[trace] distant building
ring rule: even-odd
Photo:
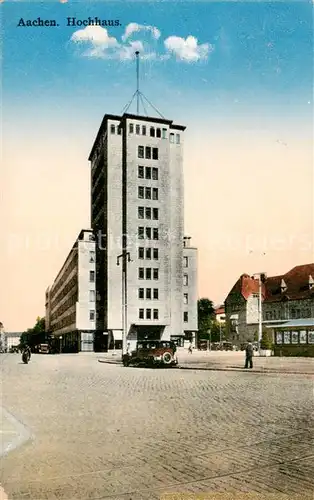
[[[7,345],[6,344],[6,337],[3,323],[1,321],[0,323],[0,352],[6,352]]]
[[[224,304],[222,305],[220,305],[215,308],[215,319],[218,323],[225,324],[225,308]]]
[[[16,347],[19,346],[20,342],[20,339],[23,332],[6,332],[5,336],[6,338],[6,348],[8,353],[12,347]]]
[[[280,324],[284,321],[309,318],[314,318],[314,264],[308,264],[295,267],[285,274],[272,277],[266,277],[265,281],[262,285],[262,321],[265,326]],[[259,280],[244,273],[237,281],[229,293],[225,301],[226,321],[227,332],[234,343],[241,343],[257,337],[258,331],[259,289]]]
[[[93,345],[96,317],[95,251],[95,240],[93,232],[89,229],[81,231],[60,271],[53,283],[46,291],[46,314],[45,319],[46,331],[52,334],[59,344],[61,352],[93,351]]]

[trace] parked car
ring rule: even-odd
[[[175,366],[178,363],[176,354],[176,346],[173,341],[151,340],[147,340],[143,341],[137,341],[136,349],[130,353],[124,354],[122,360],[124,366],[128,366],[131,364],[143,364],[152,366],[157,365]]]

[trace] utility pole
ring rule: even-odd
[[[262,333],[262,281],[261,272],[258,277],[259,281],[259,308],[258,312],[259,312],[258,318],[259,322],[258,337],[258,351],[260,356],[261,345]]]
[[[126,251],[125,240],[123,243],[123,250],[122,254],[117,257],[117,265],[120,266],[120,260],[122,257],[122,355],[127,353],[127,348],[127,271],[127,263],[131,262],[130,253]]]

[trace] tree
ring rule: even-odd
[[[33,348],[37,345],[42,343],[46,343],[47,339],[47,335],[45,331],[45,318],[37,317],[36,322],[33,328],[29,328],[26,332],[23,332],[20,338],[20,346],[27,344],[32,348]]]
[[[272,337],[268,329],[264,329],[262,333],[261,345],[261,349],[266,350],[271,350],[273,347]]]
[[[215,316],[215,311],[214,306],[212,301],[206,298],[202,298],[198,300],[198,322],[199,338],[206,339],[210,338],[207,331],[211,329]]]

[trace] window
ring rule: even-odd
[[[284,334],[284,344],[290,344],[290,331],[285,331]]]
[[[154,220],[158,220],[159,216],[158,218],[158,208],[153,208],[153,218]]]
[[[159,317],[158,313],[158,309],[153,309],[153,319],[159,320],[158,319],[158,315]]]
[[[138,269],[138,278],[140,279],[144,279],[144,269],[145,268],[141,267]]]
[[[140,259],[144,259],[144,249],[143,247],[139,247],[138,250],[138,258]]]
[[[308,343],[310,344],[314,344],[314,332],[313,330],[309,330],[308,333]]]
[[[276,344],[282,344],[282,332],[276,332]]]
[[[184,293],[184,304],[188,304],[188,294],[186,293]]]
[[[144,319],[144,309],[139,309],[139,319]]]
[[[170,133],[170,143],[174,143],[174,134],[172,133]]]
[[[291,334],[291,343],[294,344],[298,344],[298,332],[296,331],[292,331]]]
[[[146,309],[146,319],[151,319],[151,309]]]
[[[153,238],[154,240],[158,240],[159,239],[158,228],[153,228]]]
[[[140,239],[144,239],[144,227],[138,227],[138,238]]]
[[[146,219],[151,219],[151,209],[150,207],[146,207],[145,211],[145,215]]]
[[[138,178],[144,178],[144,166],[138,166]]]
[[[180,144],[180,134],[176,134],[176,143],[179,144]]]
[[[95,319],[95,310],[90,310],[89,313],[89,319],[90,321],[94,321]]]
[[[154,260],[158,260],[158,248],[154,248],[153,251],[153,258]]]
[[[150,135],[151,137],[155,137],[155,131],[154,127],[151,127],[150,130]]]
[[[184,314],[184,322],[188,322],[188,312],[185,311]]]
[[[168,129],[164,128],[162,130],[162,138],[165,139],[167,138],[167,130]]]
[[[90,271],[89,274],[89,281],[91,282],[95,282],[95,271]]]
[[[184,259],[184,267],[187,268],[188,266],[188,257],[185,256],[183,259]]]
[[[158,300],[159,297],[158,288],[154,288],[153,291],[153,299]]]
[[[129,132],[131,135],[134,131],[134,126],[131,122],[129,125]]]
[[[144,288],[139,288],[138,291],[138,298],[140,299],[144,299]]]
[[[184,274],[183,279],[183,284],[184,286],[188,286],[188,275],[186,274]]]
[[[144,207],[138,207],[138,218],[140,219],[144,219]]]
[[[142,135],[144,135],[145,137],[146,133],[146,127],[144,124],[142,127]]]
[[[151,288],[146,288],[146,299],[151,299]]]
[[[151,189],[150,187],[146,187],[145,190],[145,198],[147,199],[151,199]]]
[[[138,188],[138,198],[140,199],[144,199],[144,187],[140,186]]]
[[[157,138],[161,138],[161,130],[162,129],[158,128],[156,130],[156,136]]]
[[[151,239],[152,234],[151,229],[150,227],[146,227],[146,237],[147,239]]]
[[[153,195],[153,200],[158,200],[158,188],[154,188],[152,189]]]
[[[154,268],[153,271],[153,278],[154,280],[158,280],[159,278],[159,270],[158,268]]]
[[[122,133],[122,129],[119,125],[118,127],[118,135],[121,135]]]
[[[94,290],[90,290],[89,295],[89,301],[91,302],[95,302],[95,292]]]
[[[146,268],[146,279],[149,280],[151,279],[151,268]]]
[[[152,169],[152,179],[154,180],[158,180],[158,168],[154,167]]]
[[[145,170],[145,178],[147,179],[151,179],[151,167],[146,167]]]
[[[111,125],[110,128],[111,134],[115,134],[115,125]]]
[[[154,160],[158,160],[158,148],[152,148],[152,157]]]
[[[303,331],[300,331],[299,338],[300,345],[301,344],[306,344],[307,342],[307,333],[304,329]]]
[[[140,133],[140,125],[136,125],[136,134],[139,135]]]
[[[151,258],[151,248],[146,248],[146,259],[150,260]]]
[[[140,158],[144,158],[144,147],[142,146],[138,146],[138,157]]]
[[[95,241],[95,236],[93,234],[89,234],[89,241]]]
[[[90,255],[89,260],[90,263],[94,263],[95,261],[95,251],[90,251]]]
[[[151,147],[145,147],[145,158],[147,159],[151,159]]]

